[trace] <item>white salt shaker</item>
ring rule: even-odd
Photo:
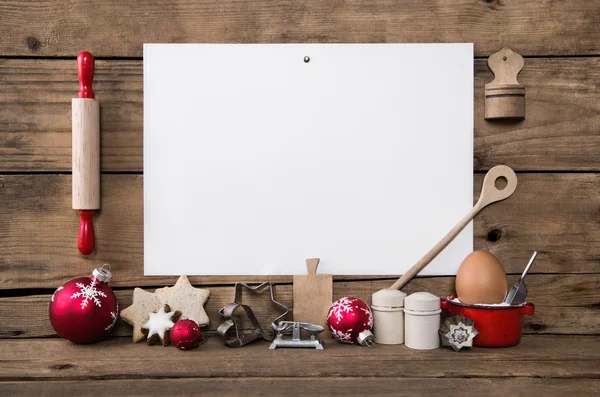
[[[417,292],[406,297],[404,301],[405,306],[404,310],[405,316],[405,345],[411,349],[425,350],[434,349],[440,347],[440,341],[438,331],[440,327],[440,315],[441,311],[440,302],[440,298],[432,294],[425,292]]]
[[[396,289],[384,289],[372,294],[372,310],[374,322],[373,333],[374,331],[374,342],[381,344],[400,344],[404,343],[404,314],[403,310],[406,294]]]

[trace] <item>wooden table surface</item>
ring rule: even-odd
[[[103,0],[0,1],[0,280],[0,395],[64,395],[67,390],[82,395],[99,395],[106,386],[113,395],[282,395],[503,395],[589,396],[600,393],[600,89],[600,0],[538,1],[501,0],[413,1],[369,1],[171,0],[159,2]],[[224,348],[216,337],[209,337],[207,344],[192,352],[130,343],[131,327],[119,321],[113,339],[89,346],[76,346],[57,338],[47,318],[49,299],[55,288],[70,278],[90,274],[93,268],[107,261],[114,267],[113,285],[122,308],[130,304],[134,286],[151,289],[175,283],[176,277],[143,277],[142,116],[142,46],[143,42],[210,43],[475,42],[474,199],[478,196],[484,172],[496,164],[507,164],[516,170],[520,184],[512,198],[485,209],[474,221],[474,247],[491,251],[502,261],[513,283],[534,249],[540,252],[527,284],[537,313],[524,319],[524,339],[517,348],[479,349],[458,353],[445,349],[419,353],[398,345],[366,349],[329,342],[323,352],[288,350],[269,351],[264,343],[235,350]],[[86,259],[76,249],[78,217],[71,207],[71,100],[78,88],[74,57],[84,48],[97,56],[95,90],[101,104],[102,180],[102,210],[96,218],[97,251]],[[526,121],[485,122],[482,86],[493,78],[485,63],[488,55],[508,46],[526,58],[519,80],[526,88]],[[212,290],[206,309],[212,321],[207,333],[212,334],[220,321],[217,310],[233,298],[232,284],[238,281],[265,281],[258,277],[191,277],[192,283]],[[334,299],[350,294],[370,302],[370,293],[389,285],[393,277],[334,277]],[[404,292],[427,291],[443,296],[453,293],[453,277],[431,277],[412,280]],[[292,305],[291,277],[273,277],[279,301]],[[261,300],[249,301],[264,324],[272,321],[272,309]]]

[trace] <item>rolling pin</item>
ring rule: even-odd
[[[78,236],[78,248],[82,255],[90,255],[95,249],[94,237],[93,216],[95,211],[100,209],[100,151],[99,116],[99,102],[95,100],[92,85],[94,70],[94,57],[88,51],[82,51],[77,57],[77,68],[80,87],[78,93],[78,97],[72,99],[72,208],[78,211],[80,218],[80,226]]]

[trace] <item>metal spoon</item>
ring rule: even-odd
[[[524,282],[524,280],[530,268],[535,260],[537,255],[537,251],[534,252],[521,277],[511,288],[504,302],[510,304],[520,304],[524,302],[527,296],[527,288]]]

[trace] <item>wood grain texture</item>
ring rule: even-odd
[[[13,1],[0,2],[0,13],[3,17],[3,40],[0,44],[0,55],[73,56],[85,48],[100,57],[141,56],[143,42],[258,43],[338,42],[392,43],[397,42],[475,42],[477,55],[489,55],[506,45],[525,55],[553,55],[596,54],[600,53],[600,3],[595,0],[524,2],[517,0],[455,1],[451,2],[427,1],[379,1],[337,2],[306,0],[289,2],[261,0],[250,2],[207,0],[194,2],[180,0],[158,3],[141,0],[122,2],[114,0],[96,1],[73,0],[62,2],[37,0],[32,3]]]
[[[0,395],[38,396],[71,394],[94,395],[104,389],[115,395],[288,395],[298,390],[303,395],[505,396],[509,395],[588,396],[600,394],[600,291],[600,174],[519,174],[519,186],[513,198],[484,210],[475,220],[474,247],[488,249],[503,261],[514,282],[534,248],[541,254],[526,282],[537,314],[524,320],[524,336],[521,345],[507,349],[475,349],[458,355],[448,349],[415,352],[400,345],[362,349],[329,341],[322,352],[283,349],[271,352],[266,342],[227,350],[215,336],[197,350],[186,352],[131,343],[129,338],[116,338],[93,345],[77,346],[55,337],[47,316],[49,292],[67,279],[86,274],[106,261],[113,263],[118,300],[123,307],[131,303],[132,287],[173,285],[177,277],[143,277],[142,175],[103,175],[103,211],[97,218],[98,252],[88,259],[76,253],[78,217],[71,209],[70,175],[0,175]],[[518,171],[600,171],[600,29],[600,0],[540,1],[499,0],[334,2],[303,0],[292,2],[213,0],[131,1],[35,0],[0,2],[0,57],[17,57],[0,60],[0,173],[71,172],[71,101],[78,89],[74,57],[84,48],[101,57],[141,57],[143,42],[216,42],[223,43],[312,42],[475,42],[476,56],[487,56],[506,46],[526,56],[597,55],[592,57],[528,58],[518,81],[527,87],[527,119],[519,122],[484,122],[484,85],[494,78],[482,58],[475,60],[474,169],[481,172],[503,162]],[[104,172],[142,172],[142,62],[138,60],[98,60],[96,66],[97,97],[101,102],[101,167]],[[230,284],[236,281],[264,281],[262,277],[192,277],[195,285],[209,285],[212,295],[207,304],[212,330],[221,321],[216,310],[233,298]],[[390,284],[394,278],[336,277],[334,299],[351,293],[369,302],[371,293]],[[407,293],[426,290],[442,296],[452,293],[453,277],[415,278],[404,288]],[[277,298],[292,305],[292,277],[275,277]],[[263,323],[272,320],[267,301],[250,301]],[[119,321],[116,335],[131,336],[131,327]],[[74,59],[23,59],[19,57],[50,57],[58,55]],[[474,191],[477,197],[482,177],[477,175]],[[1,297],[4,290],[26,296]]]
[[[506,164],[516,170],[599,171],[600,164],[600,92],[596,87],[600,77],[600,58],[551,58],[547,59],[527,59],[526,66],[519,76],[519,81],[527,87],[527,119],[522,121],[484,121],[484,84],[494,79],[484,59],[475,61],[475,80],[474,119],[475,123],[474,166],[477,171],[486,170],[497,164]],[[71,99],[76,95],[78,84],[74,60],[35,60],[9,59],[0,61],[0,172],[58,171],[71,172]],[[96,98],[101,102],[101,165],[103,171],[142,171],[142,131],[143,127],[142,82],[142,61],[112,61],[100,60],[96,62],[95,79]]]
[[[0,178],[0,289],[37,288],[55,288],[68,279],[90,273],[92,269],[106,262],[112,264],[114,277],[110,285],[122,287],[173,285],[177,277],[143,277],[143,175],[102,175],[102,209],[95,218],[96,252],[88,257],[82,257],[77,250],[78,215],[71,209],[71,184],[69,175],[5,175]],[[532,273],[600,273],[600,229],[598,225],[600,202],[600,174],[579,174],[520,174],[518,190],[507,200],[489,206],[477,216],[474,226],[474,244],[476,249],[487,249],[499,258],[509,273],[520,274],[534,249],[540,252]],[[229,283],[240,281],[264,281],[264,277],[191,277],[192,283],[205,285]],[[475,175],[474,196],[478,197],[483,176]],[[291,282],[291,277],[269,277],[274,282]]]
[[[110,390],[110,395],[115,397],[184,396],[196,395],[201,391],[203,396],[251,397],[256,396],[289,396],[293,391],[306,397],[317,396],[335,396],[346,397],[350,395],[381,397],[393,396],[448,397],[495,397],[535,395],[542,390],[545,397],[589,397],[599,392],[598,379],[556,379],[516,378],[460,379],[457,389],[457,379],[389,378],[359,377],[323,378],[218,378],[154,379],[134,380],[130,379],[82,381],[58,381],[28,382],[20,381],[0,382],[0,394],[8,396],[29,396],[33,397],[62,395],[67,390],[74,395],[82,397],[95,396],[102,390]]]
[[[218,337],[211,337],[198,349],[182,352],[175,348],[131,343],[130,338],[117,338],[90,345],[75,345],[60,339],[0,340],[0,380],[53,379],[75,380],[80,379],[199,377],[263,377],[267,371],[270,377],[361,377],[367,375],[374,377],[466,378],[471,377],[503,378],[507,377],[598,378],[600,374],[600,336],[524,336],[520,345],[505,349],[493,349],[477,348],[458,354],[450,349],[436,349],[429,351],[416,351],[401,345],[377,346],[359,351],[360,347],[328,341],[324,350],[316,352],[311,349],[285,349],[269,351],[267,342],[256,342],[239,349],[226,348]]]
[[[523,316],[524,333],[545,334],[600,335],[600,291],[597,287],[600,283],[600,274],[582,275],[540,275],[534,274],[527,277],[529,293],[527,300],[536,304],[534,316]],[[0,338],[28,338],[47,337],[56,335],[49,322],[48,311],[51,294],[0,298]],[[388,280],[373,280],[371,281],[340,281],[333,283],[333,298],[337,299],[346,296],[355,296],[370,304],[372,293],[390,285]],[[202,331],[215,331],[222,319],[217,310],[233,300],[233,287],[221,286],[214,286],[209,288],[212,295],[205,306],[211,324]],[[453,294],[454,277],[416,278],[402,290],[407,293],[427,291],[443,297]],[[251,306],[262,326],[266,328],[280,312],[269,300],[259,296],[249,295],[244,297],[244,301]],[[293,287],[288,284],[280,284],[275,287],[275,296],[278,301],[289,307],[293,305]],[[132,303],[132,290],[117,290],[116,294],[121,310]],[[118,336],[132,336],[132,327],[119,320],[112,334]]]

